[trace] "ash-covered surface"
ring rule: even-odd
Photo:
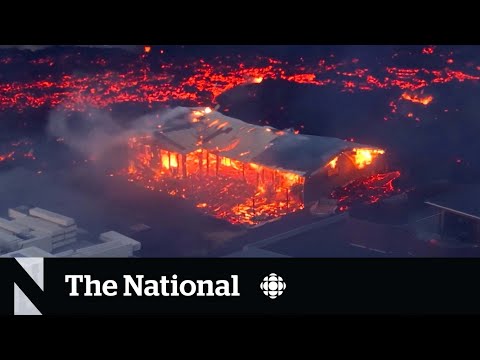
[[[442,190],[448,189],[449,183],[480,183],[480,122],[478,118],[480,91],[480,46],[229,46],[223,47],[155,46],[138,48],[47,47],[32,51],[15,48],[0,48],[0,164],[1,200],[5,208],[26,203],[45,207],[83,219],[92,232],[109,227],[127,228],[136,223],[145,223],[153,229],[138,234],[144,237],[142,256],[165,256],[204,255],[217,246],[228,243],[238,229],[200,214],[190,205],[164,195],[132,187],[111,176],[110,164],[123,161],[114,149],[125,133],[142,122],[145,116],[170,106],[220,106],[219,112],[259,125],[268,125],[281,129],[290,128],[303,134],[336,137],[385,149],[391,169],[402,173],[393,186],[410,192],[418,206],[425,196],[435,194],[439,182],[447,184]],[[52,121],[60,119],[69,123],[69,138],[57,127],[52,129]],[[375,211],[365,210],[358,216],[371,220],[375,221]],[[120,220],[134,216],[131,222]],[[116,188],[111,182],[123,183]],[[85,176],[91,170],[96,176]],[[137,205],[145,210],[136,212]]]

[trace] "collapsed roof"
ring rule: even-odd
[[[200,149],[204,149],[225,157],[243,162],[249,162],[264,166],[307,176],[343,152],[359,148],[378,149],[378,148],[347,141],[337,138],[296,134],[290,130],[279,130],[271,127],[254,125],[225,115],[217,111],[198,107],[189,108],[185,107],[177,107],[167,116],[160,116],[156,124],[157,129],[154,131],[155,141],[162,149],[178,153],[186,154]]]

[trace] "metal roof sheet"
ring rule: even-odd
[[[227,116],[217,111],[206,112],[204,108],[197,107],[193,108],[180,107],[175,109],[176,116],[163,119],[160,115],[154,132],[155,140],[163,149],[186,154],[201,148],[217,153],[221,156],[244,162],[251,162],[268,167],[280,169],[305,175],[314,171],[328,163],[331,159],[346,150],[352,150],[356,148],[367,148],[376,149],[376,147],[351,142],[336,138],[308,135],[299,135],[287,130],[280,130],[270,127],[253,125],[238,119]]]

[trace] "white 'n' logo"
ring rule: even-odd
[[[23,268],[41,289],[44,290],[44,265],[43,258],[16,258],[16,260]],[[37,308],[17,285],[16,283],[14,286],[14,315],[42,315],[40,311]]]

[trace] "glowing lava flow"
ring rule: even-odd
[[[384,198],[391,196],[399,191],[394,187],[393,182],[400,176],[400,172],[395,171],[387,173],[378,174],[362,179],[356,180],[346,185],[335,190],[331,193],[331,197],[337,200],[338,207],[340,211],[344,211],[348,209],[348,207],[355,203],[362,203],[373,204]]]
[[[429,55],[433,54],[434,52],[434,47],[426,47],[422,49],[422,54]]]
[[[109,59],[100,57],[90,60],[90,67],[88,72],[61,71],[63,64],[83,63],[80,53],[54,56],[32,60],[28,64],[34,72],[41,68],[41,75],[29,80],[3,80],[0,84],[0,110],[12,109],[20,112],[28,108],[55,107],[61,104],[71,110],[83,110],[88,106],[99,108],[110,108],[113,104],[126,103],[166,103],[177,100],[187,105],[199,105],[203,103],[213,103],[220,94],[239,85],[257,83],[272,79],[319,86],[332,86],[348,92],[398,88],[410,92],[402,94],[402,99],[427,105],[432,101],[432,97],[419,97],[411,93],[435,84],[443,84],[455,81],[459,82],[480,80],[477,66],[477,73],[470,74],[449,68],[428,69],[424,68],[400,68],[391,66],[383,69],[372,70],[359,66],[360,62],[357,58],[347,61],[330,63],[323,59],[315,61],[300,61],[296,64],[267,57],[246,58],[225,56],[208,60],[199,59],[184,63],[171,63],[153,60],[153,49],[147,45],[139,59],[131,59],[120,67],[118,71],[106,70],[105,66],[109,64]],[[15,65],[18,58],[0,58],[0,72]]]
[[[401,98],[404,100],[410,101],[414,103],[420,103],[418,104],[428,105],[432,102],[433,98],[434,97],[430,95],[428,96],[421,96],[414,94],[406,93],[406,92],[402,94]]]

